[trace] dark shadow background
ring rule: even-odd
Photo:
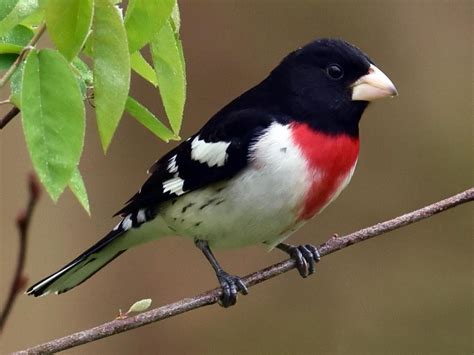
[[[188,73],[188,98],[182,135],[184,139],[201,126],[218,108],[266,76],[285,54],[317,37],[341,37],[364,49],[396,84],[401,96],[376,102],[367,111],[361,125],[361,154],[353,182],[335,203],[291,238],[293,243],[322,242],[334,232],[347,233],[422,206],[462,190],[473,184],[472,63],[472,1],[211,1],[181,0],[182,30]],[[472,335],[473,304],[472,273],[472,206],[462,206],[433,218],[324,258],[315,276],[303,281],[294,271],[252,289],[248,297],[240,297],[238,306],[227,311],[216,306],[195,311],[159,323],[70,350],[69,354],[121,354],[144,353],[175,354],[401,354],[467,354],[473,352]],[[124,254],[85,284],[64,295],[38,299],[20,296],[1,339],[0,353],[17,350],[108,321],[139,298],[152,298],[155,307],[217,286],[209,265],[189,241],[171,237]],[[106,157],[101,153],[95,121],[89,118],[85,149],[81,163],[91,202],[92,218],[88,217],[68,191],[55,205],[44,195],[33,221],[26,270],[31,283],[56,270],[108,231],[116,222],[110,217],[140,186],[151,163],[170,148],[129,117],[124,117]],[[15,119],[0,135],[1,304],[16,261],[17,234],[13,221],[26,200],[25,177],[31,167],[21,130],[21,120]],[[229,272],[245,274],[285,258],[278,250],[268,254],[260,247],[216,253]],[[164,118],[156,91],[135,79],[132,93]]]

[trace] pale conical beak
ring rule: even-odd
[[[361,77],[352,85],[352,101],[371,101],[380,98],[397,96],[398,93],[396,88],[392,82],[382,71],[372,64],[370,65],[368,74]]]

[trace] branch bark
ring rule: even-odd
[[[0,119],[0,129],[2,129],[16,116],[20,113],[20,109],[16,107],[14,107],[9,111],[1,118]]]
[[[82,331],[35,346],[15,353],[20,354],[52,353],[68,349],[136,328],[190,311],[199,308],[217,303],[221,293],[220,288],[214,289],[193,297],[183,299],[173,303],[124,319],[117,319],[87,330]],[[455,195],[422,208],[381,223],[365,228],[353,233],[340,237],[333,236],[329,240],[322,244],[318,248],[322,257],[352,245],[430,217],[446,210],[467,202],[474,200],[474,187]],[[242,279],[248,287],[253,286],[287,272],[296,267],[294,260],[289,259],[248,275]]]
[[[28,232],[34,209],[38,201],[40,192],[40,186],[35,176],[32,173],[29,178],[29,198],[27,206],[25,210],[20,212],[17,218],[16,222],[19,233],[19,252],[14,276],[12,280],[6,302],[0,314],[0,333],[1,333],[5,325],[7,319],[11,311],[17,296],[26,284],[26,277],[23,272],[24,268],[27,246]]]

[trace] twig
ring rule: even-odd
[[[28,232],[33,212],[39,198],[40,192],[40,186],[35,176],[32,173],[29,178],[29,198],[26,210],[20,212],[17,218],[16,222],[19,233],[19,253],[15,273],[10,288],[8,296],[2,311],[0,314],[0,333],[1,333],[5,325],[7,319],[11,311],[17,296],[24,287],[27,281],[23,272],[25,261],[25,257],[26,253]]]
[[[8,81],[22,61],[23,61],[28,53],[37,43],[41,37],[44,32],[46,28],[45,23],[39,26],[37,31],[30,41],[22,50],[19,55],[4,75],[0,80],[0,88],[2,88]]]
[[[82,331],[15,353],[16,354],[26,354],[49,353],[57,352],[84,344],[168,318],[202,307],[214,304],[218,301],[221,293],[220,288],[206,292],[194,297],[188,298],[124,319],[117,319],[90,329]],[[333,237],[318,247],[322,257],[351,245],[419,221],[456,206],[474,200],[474,187],[463,192],[425,207],[392,219],[341,237]],[[289,259],[253,273],[243,278],[246,285],[250,287],[289,271],[295,267],[295,260]]]
[[[3,129],[16,115],[20,113],[20,111],[17,107],[13,107],[10,111],[5,114],[5,116],[0,119],[0,129]]]
[[[45,31],[46,27],[45,24],[41,24],[34,35],[30,41],[22,50],[16,59],[12,64],[7,71],[0,80],[0,88],[2,88],[8,81],[29,52],[37,43]],[[13,107],[5,116],[0,119],[0,129],[3,129],[20,111],[18,107]],[[10,100],[6,100],[1,103],[6,103]]]

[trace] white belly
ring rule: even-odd
[[[181,196],[174,201],[167,202],[160,209],[159,214],[168,225],[176,234],[193,238],[208,240],[212,247],[236,247],[264,243],[271,248],[303,224],[297,220],[302,201],[310,185],[311,180],[307,173],[306,163],[299,149],[292,143],[289,128],[274,123],[262,140],[251,149],[251,164],[242,172],[227,182],[213,185]]]

